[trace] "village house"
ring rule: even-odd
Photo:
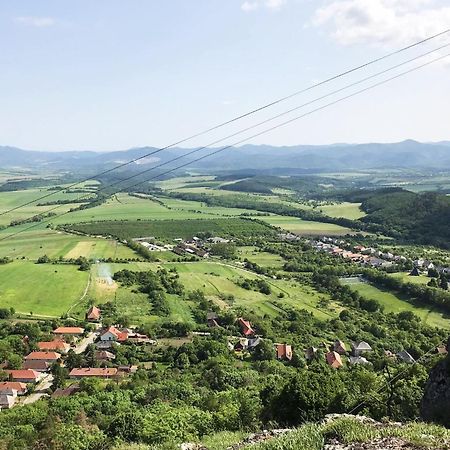
[[[128,334],[127,332],[123,332],[119,330],[115,327],[111,326],[99,336],[101,341],[118,342],[125,342],[128,338]]]
[[[99,361],[111,361],[115,359],[116,357],[114,354],[105,350],[101,350],[103,351],[96,351],[94,354],[94,358]]]
[[[248,341],[250,341],[246,338],[240,338],[238,342],[234,345],[233,349],[237,352],[241,352],[247,350],[248,346]]]
[[[257,338],[249,338],[248,341],[248,350],[250,351],[254,349],[261,344],[262,340],[260,337],[255,337]]]
[[[80,390],[80,386],[78,384],[74,384],[65,388],[59,388],[55,390],[51,396],[51,398],[58,398],[67,397],[79,391]]]
[[[207,314],[207,323],[208,327],[213,328],[219,327],[218,318],[218,317],[217,313],[210,311]]]
[[[14,381],[24,383],[36,383],[42,378],[42,374],[34,370],[30,369],[21,369],[19,370],[8,370],[6,371],[11,381]]]
[[[363,353],[372,351],[371,347],[368,343],[364,341],[359,341],[361,342],[352,342],[352,344],[351,344],[353,356],[359,356]]]
[[[416,362],[412,355],[408,352],[405,350],[400,351],[402,352],[397,353],[397,357],[403,362],[404,362],[408,364],[413,364]]]
[[[34,370],[38,372],[47,372],[50,370],[51,366],[47,361],[43,360],[25,360],[23,364],[23,369],[30,369]]]
[[[99,308],[95,306],[91,306],[87,313],[86,314],[86,320],[90,322],[97,322],[100,320],[101,316],[101,312]]]
[[[242,334],[246,335],[244,336],[249,336],[254,334],[255,333],[251,326],[250,322],[246,320],[241,317],[241,318],[238,319],[238,323],[240,327]]]
[[[331,351],[326,354],[326,361],[328,365],[335,369],[341,368],[343,365],[341,358],[341,357],[338,352],[333,351]]]
[[[27,386],[25,383],[19,382],[3,381],[5,382],[0,382],[0,394],[2,393],[6,393],[10,392],[14,390],[17,392],[17,395],[25,395],[27,392]]]
[[[367,359],[361,356],[350,356],[348,362],[349,360],[349,364],[353,366],[354,365],[367,365],[371,364]]]
[[[292,360],[293,354],[292,346],[287,344],[275,344],[276,350],[276,355],[277,359],[282,360]]]
[[[80,327],[58,327],[52,332],[56,335],[61,336],[73,336],[75,337],[83,335],[84,331],[84,329]]]
[[[109,379],[117,375],[118,369],[116,368],[73,368],[69,374],[69,377],[73,379],[79,379],[92,377]]]
[[[17,393],[18,392],[14,391],[10,394],[2,393],[0,391],[0,410],[13,408],[12,407],[14,406],[17,399]]]
[[[39,342],[38,341],[37,346],[40,351],[54,351],[60,353],[66,353],[70,349],[70,345],[60,339],[56,339],[52,341],[45,341]]]
[[[309,361],[316,358],[317,356],[318,349],[314,347],[310,347],[304,350],[305,358],[308,362]]]
[[[341,355],[343,355],[347,353],[347,351],[345,343],[340,340],[336,340],[333,345],[333,350]]]
[[[25,357],[25,361],[44,361],[50,364],[55,362],[61,358],[61,356],[59,353],[48,351],[33,351]]]

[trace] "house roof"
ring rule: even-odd
[[[119,341],[124,341],[128,339],[128,334],[127,332],[123,332],[119,330],[115,327],[114,326],[110,326],[106,331],[102,333],[102,336],[109,332],[110,333],[114,335],[117,339]]]
[[[97,320],[100,318],[101,314],[101,312],[99,308],[95,306],[91,306],[87,313],[87,319],[93,320]]]
[[[35,351],[28,354],[25,358],[25,360],[54,360],[54,361],[58,360],[61,356],[60,354],[55,352],[49,351]]]
[[[238,322],[244,335],[249,335],[254,334],[254,331],[251,326],[250,322],[242,318],[240,318],[239,317]]]
[[[95,354],[95,358],[98,359],[115,359],[115,355],[113,353],[103,350],[101,351],[96,351]]]
[[[55,334],[73,334],[75,335],[82,334],[84,333],[84,329],[80,327],[58,327],[52,332]]]
[[[13,380],[16,379],[24,379],[35,380],[39,378],[40,374],[37,372],[33,370],[29,369],[22,369],[18,370],[7,370],[6,372]]]
[[[75,368],[71,370],[69,375],[77,377],[111,377],[117,374],[117,368]]]
[[[358,342],[352,342],[352,348],[355,350],[363,351],[362,350],[366,351],[370,351],[372,350],[371,346],[366,342],[364,341],[360,341]]]
[[[355,356],[350,356],[349,359],[349,363],[352,365],[363,365],[370,364],[368,360],[365,358],[361,356],[353,357]]]
[[[397,353],[397,357],[401,359],[404,362],[412,364],[416,362],[412,355],[408,352],[405,350],[400,351],[402,352]]]
[[[24,360],[23,368],[26,369],[41,370],[45,370],[49,369],[50,365],[49,364],[46,360],[26,360],[25,362]]]
[[[12,389],[17,391],[19,393],[25,393],[27,390],[27,386],[25,383],[19,382],[3,381],[5,382],[0,382],[0,392],[3,391],[8,391]]]
[[[333,351],[331,351],[326,354],[326,360],[329,365],[334,368],[339,368],[343,366],[343,364],[340,356],[337,352]]]
[[[276,344],[276,348],[277,358],[282,359],[286,358],[291,360],[292,356],[292,346],[288,344]]]
[[[7,408],[11,408],[15,403],[16,402],[16,398],[10,395],[0,393],[0,406],[6,406]]]
[[[345,353],[347,351],[345,343],[340,340],[336,340],[334,343],[333,347],[334,351],[340,352],[344,352]]]
[[[69,348],[69,344],[68,344],[61,340],[57,339],[56,339],[52,341],[46,341],[38,342],[37,345],[39,349],[39,350],[43,351],[60,350],[65,350]]]

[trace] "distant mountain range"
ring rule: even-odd
[[[450,141],[431,143],[422,143],[410,140],[397,143],[339,144],[313,146],[305,145],[277,147],[266,145],[248,145],[230,149],[192,164],[192,168],[206,172],[214,172],[240,170],[253,170],[265,172],[281,172],[342,171],[372,169],[435,169],[450,170]],[[96,172],[138,158],[158,150],[151,147],[136,148],[122,151],[106,152],[82,151],[54,152],[21,150],[16,147],[0,147],[0,168],[10,170],[43,171]],[[175,157],[180,156],[193,149],[172,148],[131,164],[126,168],[138,171],[166,162]],[[207,149],[182,159],[165,167],[167,169],[177,166],[204,155],[214,149]]]

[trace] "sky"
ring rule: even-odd
[[[344,71],[450,27],[450,2],[446,0],[84,0],[71,1],[51,0],[0,1],[0,145],[47,151],[84,150],[108,151],[145,146],[165,146]],[[424,141],[449,140],[450,64],[448,58],[352,98],[307,116],[277,130],[249,140],[253,144],[285,145],[372,142],[393,142],[409,139]],[[184,147],[210,144],[252,125],[408,59],[450,42],[450,33],[444,37],[305,93],[207,135],[183,143]],[[257,132],[357,90],[353,88],[309,106],[259,128]],[[430,60],[426,57],[383,76],[391,76]],[[232,144],[256,133],[251,131],[221,142]],[[432,59],[450,52],[449,47],[433,54]]]

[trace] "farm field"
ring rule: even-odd
[[[240,258],[243,259],[247,258],[249,260],[261,266],[268,267],[281,268],[285,262],[282,257],[278,255],[265,252],[259,251],[254,247],[249,246],[247,247],[239,247],[237,252]]]
[[[344,202],[339,204],[327,205],[319,206],[318,209],[323,211],[324,214],[333,217],[339,218],[341,217],[353,220],[355,220],[365,216],[366,214],[360,208],[360,203],[354,203]]]
[[[120,264],[116,263],[95,265],[92,269],[92,281],[88,297],[94,299],[98,303],[114,300],[121,315],[127,316],[138,323],[150,323],[159,319],[155,316],[149,315],[151,308],[145,295],[133,292],[133,288],[123,287],[116,284],[108,285],[102,281],[96,282],[97,278],[101,280],[106,272],[111,276],[116,272],[123,269],[134,271],[157,270],[159,266],[167,269],[176,268],[186,291],[201,290],[206,296],[214,301],[220,308],[225,309],[231,306],[240,306],[248,311],[263,315],[276,316],[287,306],[297,309],[305,309],[321,320],[336,317],[342,308],[332,303],[327,307],[320,306],[319,302],[324,299],[329,300],[327,296],[318,293],[313,289],[294,282],[267,279],[272,289],[272,293],[267,295],[240,287],[234,282],[242,278],[255,279],[259,276],[239,268],[218,262],[190,262],[155,263],[135,262],[127,264]],[[167,299],[171,310],[169,320],[191,321],[189,302],[176,296],[167,295]],[[234,296],[234,301],[230,305],[222,294]],[[280,293],[284,294],[284,298],[277,298]],[[103,266],[103,270],[98,269]]]
[[[104,203],[96,207],[73,212],[59,218],[55,218],[50,221],[55,224],[76,223],[94,221],[119,220],[157,220],[184,219],[205,218],[227,216],[236,216],[249,211],[244,209],[216,207],[209,207],[199,202],[167,198],[160,198],[163,205],[148,198],[140,198],[122,193],[120,193],[111,197]]]
[[[421,284],[425,285],[432,279],[425,275],[415,276],[411,276],[410,277],[409,272],[404,272],[402,273],[396,273],[390,274],[392,277],[400,279],[401,281],[416,284]]]
[[[384,306],[386,313],[398,313],[404,311],[411,311],[423,320],[427,325],[450,329],[450,319],[440,312],[419,304],[409,302],[408,299],[389,291],[380,289],[372,285],[358,280],[352,279],[347,281],[343,281],[365,297],[377,300]]]
[[[69,265],[36,264],[27,261],[17,261],[0,266],[0,307],[7,308],[13,307],[18,313],[37,316],[59,317],[67,312],[69,308],[81,299],[88,282],[90,273],[79,271],[77,266]]]
[[[270,224],[270,225],[284,229],[300,235],[316,235],[339,236],[343,236],[349,234],[358,234],[349,228],[348,228],[333,224],[311,221],[306,221],[298,218],[287,216],[271,215],[269,216],[261,217],[260,219]]]
[[[191,238],[199,233],[208,232],[214,235],[225,236],[234,236],[236,237],[274,235],[274,230],[270,227],[257,221],[240,218],[221,218],[209,218],[178,220],[116,221],[95,222],[83,224],[71,224],[70,229],[93,235],[103,234],[124,237],[146,237],[150,236],[170,241],[177,238]]]
[[[63,258],[75,258],[82,256],[93,259],[102,258],[135,258],[136,254],[127,247],[122,244],[117,243],[115,240],[99,238],[92,238],[70,234],[41,227],[37,227],[36,229],[24,232],[10,238],[6,238],[10,234],[16,232],[16,229],[4,230],[0,234],[0,257],[8,256],[12,259],[18,259],[35,260],[45,254],[51,258],[65,257]]]
[[[63,200],[76,200],[80,198],[89,198],[91,195],[84,193],[65,193],[50,191],[46,189],[28,189],[28,190],[5,192],[0,192],[0,225],[6,225],[15,220],[22,220],[38,214],[43,214],[52,209],[57,208],[53,211],[57,214],[79,206],[80,203],[57,205],[36,206],[38,204],[52,201]],[[31,204],[14,211],[7,213],[5,212],[28,202],[35,202]],[[38,198],[48,194],[53,194],[48,198],[36,202],[34,201]]]

